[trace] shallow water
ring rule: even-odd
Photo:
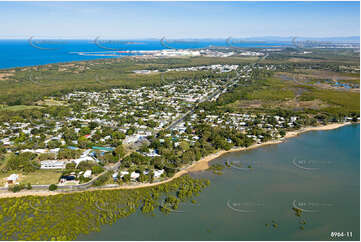
[[[286,143],[267,146],[252,150],[230,153],[216,159],[211,163],[223,163],[227,161],[232,161],[235,168],[226,168],[223,175],[215,175],[207,171],[195,173],[194,177],[205,177],[211,179],[211,185],[196,198],[198,205],[182,204],[179,209],[183,213],[175,213],[164,215],[157,211],[156,216],[145,216],[138,212],[127,218],[121,219],[116,224],[103,226],[100,232],[79,237],[80,240],[327,240],[331,239],[331,232],[344,232],[344,237],[333,238],[339,240],[359,240],[360,189],[359,183],[360,159],[360,125],[352,125],[329,131],[313,131],[288,140]],[[301,217],[297,217],[292,209],[294,205],[305,210]],[[304,230],[300,230],[300,221],[305,221]],[[345,232],[351,232],[353,237],[347,236]],[[272,220],[279,226],[274,229]]]

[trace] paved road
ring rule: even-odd
[[[95,177],[90,181],[86,183],[75,185],[58,185],[58,190],[72,191],[77,190],[85,190],[93,185],[94,182],[100,177],[104,175],[108,172],[115,171],[119,169],[121,163],[121,159],[111,167],[107,168],[106,169],[105,171]],[[209,96],[204,100],[199,103],[193,108],[184,114],[179,118],[173,122],[167,127],[165,129],[167,130],[172,129],[178,124],[184,120],[186,116],[192,114],[201,102],[202,103],[206,101],[209,101],[217,95],[219,94],[236,83],[236,82],[233,81],[239,80],[238,79],[240,75],[237,71],[237,76],[227,85],[223,88],[217,90]],[[32,189],[37,190],[48,190],[50,185],[32,185]],[[8,190],[8,188],[2,187],[0,187],[0,191]],[[123,158],[131,154],[133,152],[128,152]],[[265,55],[263,59],[266,57]],[[262,59],[261,57],[259,61]],[[258,61],[254,64],[255,65]]]
[[[223,91],[235,84],[235,82],[234,81],[238,79],[240,75],[241,74],[237,73],[237,77],[236,77],[231,81],[232,82],[223,88],[217,90],[209,96],[204,100],[199,103],[193,108],[189,111],[182,115],[180,118],[173,122],[166,128],[167,130],[172,129],[181,122],[185,119],[185,117],[193,113],[195,113],[194,112],[200,103],[202,103],[206,101],[209,101],[217,95],[221,93]]]
[[[93,184],[98,178],[104,174],[105,174],[106,171],[105,171],[92,179],[92,180],[86,183],[75,185],[57,185],[57,190],[79,190],[88,188],[93,185]],[[32,185],[32,189],[37,190],[48,190],[50,185]],[[5,187],[0,187],[0,191],[6,191],[9,189]]]
[[[185,119],[185,117],[193,113],[200,103],[211,100],[214,97],[219,94],[224,90],[235,84],[235,82],[234,81],[238,79],[240,75],[237,71],[237,76],[233,79],[232,80],[230,84],[229,84],[225,87],[221,89],[217,90],[209,96],[204,100],[203,100],[195,106],[195,107],[188,111],[176,120],[171,123],[170,125],[165,128],[165,130],[169,130],[172,129],[181,122]],[[122,161],[119,161],[115,164],[109,169],[107,170],[111,170],[113,171],[119,169],[121,162]],[[158,133],[160,131],[156,132],[155,131],[154,135]],[[131,154],[132,153],[130,153],[125,156],[125,157]]]

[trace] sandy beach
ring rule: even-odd
[[[259,144],[254,144],[248,147],[240,147],[231,149],[227,151],[221,151],[210,155],[205,157],[197,162],[193,165],[186,169],[190,172],[200,171],[205,170],[209,168],[209,162],[214,159],[221,156],[226,153],[254,149],[263,146],[275,144],[278,144],[286,141],[286,139],[294,137],[299,135],[300,134],[311,131],[320,131],[336,129],[352,123],[348,122],[346,123],[337,123],[314,127],[306,127],[302,128],[299,130],[287,132],[284,138],[279,140],[274,140],[266,142]]]
[[[231,152],[235,152],[253,149],[264,146],[269,145],[282,143],[286,141],[286,139],[298,136],[300,134],[311,131],[320,131],[336,129],[352,123],[350,121],[345,123],[335,123],[322,126],[310,127],[304,127],[299,130],[295,131],[287,132],[284,138],[279,140],[274,140],[258,144],[255,144],[248,147],[239,147],[231,149],[227,151],[223,150],[213,154],[207,156],[194,163],[193,164],[183,168],[178,172],[171,178],[162,181],[151,183],[146,183],[131,185],[126,185],[118,187],[102,188],[96,188],[96,187],[88,189],[85,191],[106,190],[110,190],[133,189],[149,187],[158,185],[169,182],[181,176],[190,172],[196,172],[205,170],[209,168],[209,162],[227,153]],[[9,192],[5,191],[0,193],[0,198],[13,197],[30,196],[28,195],[40,196],[44,196],[55,195],[63,192],[39,191],[28,191],[24,190],[17,193]],[[75,191],[73,192],[66,192],[67,194],[71,193],[80,192],[85,192],[83,191]]]

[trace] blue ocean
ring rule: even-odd
[[[211,185],[196,198],[198,206],[189,202],[180,204],[180,213],[172,213],[165,215],[159,211],[155,211],[155,216],[145,216],[139,211],[110,225],[103,225],[101,231],[80,236],[77,240],[107,240],[111,241],[120,240],[133,240],[138,241],[149,240],[170,241],[174,240],[187,241],[221,240],[228,241],[240,240],[253,241],[295,241],[360,240],[360,157],[360,124],[354,124],[333,130],[308,132],[294,138],[289,139],[284,143],[266,146],[251,150],[229,153],[215,159],[210,163],[215,164],[223,164],[228,161],[240,164],[244,167],[252,163],[252,170],[241,170],[236,167],[225,168],[223,175],[216,175],[209,171],[192,173],[192,176],[210,179]],[[346,237],[333,238],[331,233],[336,231],[348,231],[351,235]],[[295,205],[306,209],[301,217],[296,216],[292,209]],[[305,166],[317,168],[313,170],[306,170],[294,165],[295,159]],[[265,226],[275,220],[279,227]],[[306,222],[304,230],[300,229],[302,219]]]
[[[51,40],[33,39],[32,38],[20,40],[0,40],[0,69],[29,66],[75,61],[79,61],[109,58],[118,58],[122,56],[134,55],[134,53],[123,53],[127,51],[152,50],[173,49],[191,49],[213,47],[271,47],[285,45],[290,45],[290,43],[274,43],[268,42],[264,43],[258,42],[240,42],[225,40],[167,40],[163,39],[157,40],[105,40],[97,39],[79,40],[57,39]]]

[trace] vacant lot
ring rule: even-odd
[[[62,173],[61,172],[46,170],[39,170],[32,173],[26,174],[18,173],[14,172],[8,173],[0,173],[0,186],[4,186],[6,182],[6,178],[10,176],[10,175],[14,173],[19,175],[19,178],[18,182],[26,184],[29,183],[33,185],[39,185],[54,184],[58,183],[58,181]]]

